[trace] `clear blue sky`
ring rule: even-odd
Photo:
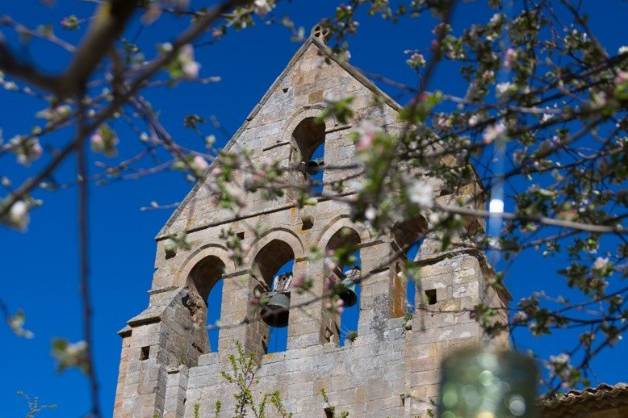
[[[0,296],[12,310],[23,308],[28,314],[27,327],[36,333],[35,340],[18,339],[4,327],[0,327],[0,341],[2,348],[0,389],[1,417],[23,416],[25,404],[15,393],[22,390],[47,402],[58,404],[58,409],[42,413],[42,417],[79,417],[89,409],[85,378],[76,370],[60,374],[54,371],[49,342],[53,337],[62,336],[74,341],[82,338],[77,268],[76,190],[72,188],[53,193],[37,193],[46,202],[43,208],[35,210],[27,234],[0,228]],[[99,378],[104,416],[111,416],[120,350],[120,338],[115,334],[129,318],[146,308],[154,258],[154,237],[171,211],[140,212],[139,208],[154,200],[164,204],[180,200],[191,186],[179,173],[165,173],[131,182],[123,182],[92,188],[91,215],[92,289],[94,297],[96,370]],[[174,90],[160,89],[149,94],[167,127],[180,142],[201,148],[201,140],[183,127],[183,116],[192,112],[205,116],[216,115],[230,133],[235,131],[299,46],[289,40],[289,33],[280,26],[260,25],[252,29],[230,34],[219,44],[196,50],[203,76],[220,75],[223,82],[208,86],[184,85]],[[403,51],[407,49],[426,50],[430,43],[432,22],[429,18],[393,25],[372,17],[362,20],[360,33],[351,43],[352,63],[366,71],[409,83],[415,82],[414,73],[405,66]],[[554,266],[534,254],[523,254],[510,269],[506,282],[516,299],[543,288],[550,294],[561,290]],[[57,24],[63,16],[74,12],[81,17],[88,16],[92,5],[78,1],[57,1],[58,5],[51,10],[35,0],[4,2],[2,11],[33,27],[39,24],[54,23],[57,32],[64,34]],[[590,2],[592,27],[612,53],[626,40],[625,19],[628,7],[624,1]],[[43,103],[9,92],[0,92],[1,115],[0,124],[5,138],[28,131],[33,124],[32,113],[45,107]],[[593,363],[599,373],[592,378],[594,384],[625,379],[626,342],[622,342]],[[298,24],[310,28],[317,20],[334,12],[336,1],[296,1],[280,10],[290,13]],[[542,356],[566,349],[564,336],[537,339],[520,332],[515,338],[519,349],[533,348]],[[36,42],[30,52],[37,62],[52,70],[63,68],[68,56],[52,47]],[[140,39],[144,46],[171,39],[182,26],[166,18],[169,23],[160,25],[160,31],[145,30]],[[431,87],[457,93],[464,87],[446,70],[434,79]],[[123,155],[137,148],[137,135],[118,123]],[[466,6],[467,10],[456,15],[456,22],[484,21],[490,16]],[[0,161],[0,175],[24,177],[9,157]],[[71,161],[63,166],[59,179],[67,180],[75,167]],[[67,133],[50,138],[57,145],[69,138]],[[383,86],[403,104],[408,99]],[[215,132],[222,144],[227,139]]]

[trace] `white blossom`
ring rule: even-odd
[[[597,257],[593,265],[593,269],[601,271],[606,270],[609,264],[609,258]]]
[[[70,106],[66,105],[60,105],[58,106],[44,109],[36,113],[36,117],[44,119],[51,122],[55,122],[59,121],[68,116],[71,112]]]
[[[512,91],[514,86],[512,83],[508,82],[501,82],[503,83],[498,83],[496,86],[496,91],[498,96],[503,96],[508,93]]]
[[[431,226],[434,226],[439,224],[448,216],[444,213],[440,212],[431,212],[428,217],[429,222]]]
[[[30,330],[24,328],[26,317],[22,310],[18,310],[15,314],[11,315],[7,318],[7,322],[10,328],[14,334],[20,337],[27,339],[31,339],[34,337],[34,333]]]
[[[417,180],[410,185],[408,189],[408,194],[410,201],[422,207],[427,208],[431,207],[433,204],[433,189],[432,185],[427,182],[421,180]]]
[[[183,71],[188,78],[197,78],[199,74],[200,69],[200,65],[199,63],[195,61],[191,61],[183,64]]]
[[[41,157],[43,150],[40,143],[38,138],[33,138],[25,139],[20,136],[16,136],[11,139],[10,142],[15,148],[18,163],[26,166]]]
[[[491,200],[489,204],[489,212],[493,214],[500,214],[504,212],[504,201],[501,199],[495,198]]]
[[[480,118],[478,114],[474,114],[468,118],[468,123],[470,127],[474,127],[480,120]]]
[[[375,208],[371,206],[365,210],[365,217],[368,221],[372,221],[376,218],[377,212]]]
[[[601,91],[593,94],[592,100],[594,105],[596,108],[600,108],[606,106],[607,102],[607,96],[605,92]]]
[[[8,91],[14,91],[18,90],[18,87],[16,83],[12,81],[5,81],[3,84],[4,88]]]
[[[407,65],[411,67],[412,68],[416,68],[421,67],[425,65],[426,61],[423,55],[417,52],[413,52],[410,56],[406,61]]]
[[[570,363],[570,358],[569,354],[565,353],[560,354],[555,356],[550,356],[547,365],[551,376],[558,376],[563,382],[564,387],[569,384],[569,380],[572,376],[573,367]]]
[[[178,55],[178,59],[181,65],[181,68],[185,77],[193,79],[198,77],[200,69],[200,64],[194,60],[194,48],[189,44],[185,44],[180,50]]]
[[[216,139],[215,135],[207,135],[205,138],[205,146],[210,149],[212,148],[215,143]]]
[[[65,350],[68,355],[72,356],[76,356],[80,354],[87,349],[87,344],[85,341],[81,340],[74,343],[68,344],[68,346]]]
[[[254,4],[254,9],[257,14],[261,16],[263,16],[267,14],[271,11],[273,6],[269,0],[255,0],[253,6]]]
[[[523,311],[518,311],[513,317],[513,322],[516,323],[523,323],[527,321],[528,317],[528,315]]]
[[[441,129],[446,129],[451,128],[452,124],[452,122],[451,118],[444,115],[438,115],[436,119],[436,125]]]
[[[90,144],[92,151],[104,154],[108,156],[114,156],[117,152],[117,145],[119,141],[117,136],[113,130],[109,126],[105,125],[101,125],[90,137]]]
[[[495,13],[491,18],[489,21],[489,24],[495,25],[500,23],[502,21],[503,17],[504,16],[500,13]]]
[[[622,46],[618,49],[618,54],[621,54],[628,53],[628,46],[624,46],[626,45]]]
[[[12,205],[10,209],[8,214],[8,218],[9,224],[21,230],[25,230],[29,222],[29,209],[27,204],[23,201],[19,200]]]

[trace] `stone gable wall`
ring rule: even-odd
[[[221,400],[224,417],[232,416],[234,387],[223,380],[219,371],[229,370],[227,355],[235,350],[236,340],[258,356],[259,364],[257,391],[266,392],[279,390],[286,407],[296,417],[324,417],[323,388],[336,412],[348,411],[352,417],[404,417],[425,416],[437,392],[439,359],[452,349],[479,342],[483,334],[467,311],[485,297],[504,304],[496,295],[484,293],[484,269],[481,256],[460,252],[436,256],[422,268],[420,292],[435,288],[438,302],[417,311],[409,323],[399,316],[398,301],[405,301],[405,293],[399,294],[395,264],[383,264],[393,253],[392,237],[373,236],[367,227],[351,224],[349,209],[344,203],[322,199],[314,206],[298,208],[289,196],[269,202],[256,193],[245,196],[249,205],[238,215],[216,207],[206,188],[201,185],[192,191],[158,237],[155,269],[147,308],[121,329],[122,351],[114,414],[115,418],[194,417],[196,404],[202,417],[213,417],[214,403]],[[324,260],[309,262],[305,257],[312,245],[324,249],[334,233],[348,227],[359,236],[362,271],[372,276],[362,283],[357,340],[341,348],[325,339],[324,324],[327,320],[322,299],[290,311],[287,352],[264,354],[260,348],[264,330],[254,323],[221,329],[218,352],[210,352],[205,328],[198,322],[200,305],[188,278],[195,265],[209,257],[217,258],[225,265],[221,317],[222,324],[236,324],[252,313],[249,302],[254,284],[250,271],[258,251],[274,239],[287,243],[295,256],[293,273],[315,278],[312,290],[314,297],[323,295]],[[366,115],[391,128],[396,128],[395,110],[358,77],[322,53],[318,43],[309,41],[299,52],[234,138],[230,149],[248,148],[255,163],[290,159],[291,133],[303,118],[318,116],[326,100],[354,96],[353,106],[357,115]],[[326,125],[325,165],[357,163],[352,135],[356,127],[331,121]],[[235,266],[219,234],[226,229],[244,233],[244,244],[251,248],[242,266]],[[167,259],[164,248],[165,235],[186,230],[192,248]],[[313,296],[294,292],[290,301],[295,307]],[[325,172],[324,181],[336,180],[353,172]],[[250,233],[249,225],[262,226],[265,232],[259,238]],[[348,194],[360,186],[358,178],[345,185]],[[304,217],[313,220],[312,226],[304,227]],[[448,310],[447,314],[429,312],[440,309]]]

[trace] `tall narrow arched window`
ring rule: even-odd
[[[269,326],[268,332],[267,353],[286,351],[287,347],[287,326]],[[287,295],[290,296],[290,283],[294,266],[294,259],[290,259],[278,269],[273,278],[273,282],[271,287],[275,292],[282,291],[288,291]],[[271,299],[267,300],[270,304]],[[286,317],[286,322],[289,320]]]
[[[202,353],[218,350],[219,329],[217,325],[221,315],[222,285],[222,277],[226,266],[218,257],[210,256],[205,258],[195,265],[188,276],[188,295],[184,302],[190,313],[195,330],[194,347]]]
[[[273,240],[262,248],[255,258],[252,269],[252,274],[257,282],[256,292],[259,299],[259,314],[261,321],[257,321],[253,324],[256,337],[261,345],[260,351],[265,353],[283,351],[287,348],[287,328],[289,317],[291,287],[295,256],[290,246],[285,242],[278,240]]]
[[[309,194],[313,196],[319,196],[323,193],[324,159],[325,125],[316,118],[311,117],[305,119],[298,124],[292,134],[292,139],[294,143],[293,153],[291,159],[292,163],[300,174],[302,182],[305,186]]]
[[[329,241],[326,247],[325,279],[327,291],[332,289],[337,297],[328,301],[324,306],[323,322],[325,339],[336,342],[341,346],[345,345],[347,340],[354,340],[357,335],[360,308],[361,274],[361,262],[359,250],[360,236],[352,229],[345,227],[336,232]]]
[[[406,310],[407,314],[413,315],[415,311],[417,306],[416,295],[416,280],[420,278],[414,276],[416,275],[409,271],[406,275]],[[420,248],[423,242],[423,239],[419,239],[410,245],[405,252],[405,258],[407,262],[413,262],[417,261],[419,256]]]
[[[393,317],[399,317],[409,314],[413,314],[416,308],[418,301],[416,300],[417,290],[417,280],[421,280],[406,269],[406,263],[415,261],[423,240],[423,235],[426,228],[426,222],[421,218],[416,218],[397,224],[393,231],[393,250],[399,254],[397,261],[393,264],[394,268],[392,272],[391,285],[391,313]]]

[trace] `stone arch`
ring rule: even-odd
[[[193,251],[182,264],[176,275],[175,286],[180,287],[185,286],[191,271],[199,262],[208,257],[214,256],[219,259],[224,265],[224,274],[230,274],[236,271],[235,263],[230,259],[228,249],[220,244],[210,243],[202,246]]]
[[[347,335],[347,331],[357,331],[360,308],[360,272],[361,268],[360,245],[365,242],[355,226],[348,218],[341,218],[332,223],[332,227],[328,228],[322,235],[320,248],[324,250],[326,257],[335,250],[344,246],[358,252],[357,259],[350,264],[346,263],[332,267],[332,263],[325,261],[323,268],[323,274],[326,290],[333,290],[335,294],[339,296],[339,300],[332,299],[323,305],[322,318],[322,327],[321,332],[324,340],[340,344]],[[342,312],[334,307],[333,303],[337,303],[343,301]],[[368,240],[368,234],[362,229],[363,234]],[[339,284],[347,287],[338,288]],[[346,320],[351,320],[348,326]],[[353,307],[348,305],[353,302]]]
[[[307,118],[315,118],[319,117],[325,108],[323,105],[313,105],[304,107],[292,114],[287,120],[282,129],[282,142],[290,142],[292,133],[300,122]],[[325,130],[327,131],[336,127],[337,123],[335,119],[329,118],[325,120]]]
[[[252,299],[259,302],[250,306],[248,317],[255,319],[249,324],[248,333],[248,345],[253,352],[262,355],[267,352],[282,351],[287,347],[287,326],[289,321],[291,288],[296,261],[295,247],[302,253],[302,246],[296,237],[286,231],[275,231],[259,240],[254,247],[251,256],[249,291]]]
[[[402,221],[396,224],[392,229],[392,238],[394,242],[399,249],[405,248],[424,235],[428,228],[428,221],[419,215],[418,217]]]
[[[190,271],[188,276],[186,285],[190,291],[194,290],[202,299],[207,306],[209,294],[216,283],[224,276],[225,266],[221,259],[213,255],[209,255],[200,260]]]
[[[272,285],[273,276],[279,268],[287,262],[296,258],[293,249],[289,244],[282,240],[274,238],[268,242],[257,251],[251,267],[251,273],[262,277],[256,277],[270,288]]]
[[[391,300],[391,314],[394,318],[403,316],[407,313],[412,313],[416,307],[417,296],[420,297],[421,289],[420,282],[416,282],[414,277],[411,277],[406,270],[406,261],[415,261],[408,259],[409,251],[413,251],[413,258],[420,253],[425,233],[428,229],[428,223],[426,219],[422,217],[417,217],[400,222],[392,228],[392,251],[403,253],[392,263],[390,288]],[[412,312],[407,310],[411,305],[413,308]]]
[[[180,287],[184,287],[186,292],[182,302],[189,312],[193,326],[192,331],[192,344],[199,352],[204,353],[211,351],[212,347],[207,330],[208,318],[212,323],[221,318],[223,309],[222,304],[218,302],[222,297],[218,296],[217,306],[210,306],[210,294],[216,299],[212,290],[221,292],[221,288],[215,289],[216,284],[227,274],[232,273],[236,267],[229,257],[228,250],[219,244],[209,243],[198,248],[184,261],[176,276],[175,284]],[[219,345],[216,340],[216,346],[212,348],[216,351]]]
[[[259,251],[269,243],[274,240],[282,241],[291,247],[291,249],[294,254],[295,259],[305,258],[305,251],[304,246],[301,240],[292,230],[285,228],[275,228],[268,231],[262,235],[259,239],[254,242],[245,257],[245,265],[250,269],[252,268],[256,256]]]
[[[364,225],[353,223],[348,215],[340,215],[336,217],[324,227],[316,241],[318,244],[318,248],[322,249],[326,248],[331,238],[342,228],[346,228],[354,230],[359,237],[361,243],[365,243],[371,241],[371,233]]]
[[[324,187],[324,164],[327,148],[326,142],[327,132],[335,126],[334,120],[327,119],[323,122],[318,119],[323,110],[323,106],[311,106],[294,113],[283,128],[283,142],[290,144],[289,163],[295,174],[291,178],[295,188],[307,187],[310,195],[317,196],[322,194]],[[293,198],[296,192],[292,192]]]

